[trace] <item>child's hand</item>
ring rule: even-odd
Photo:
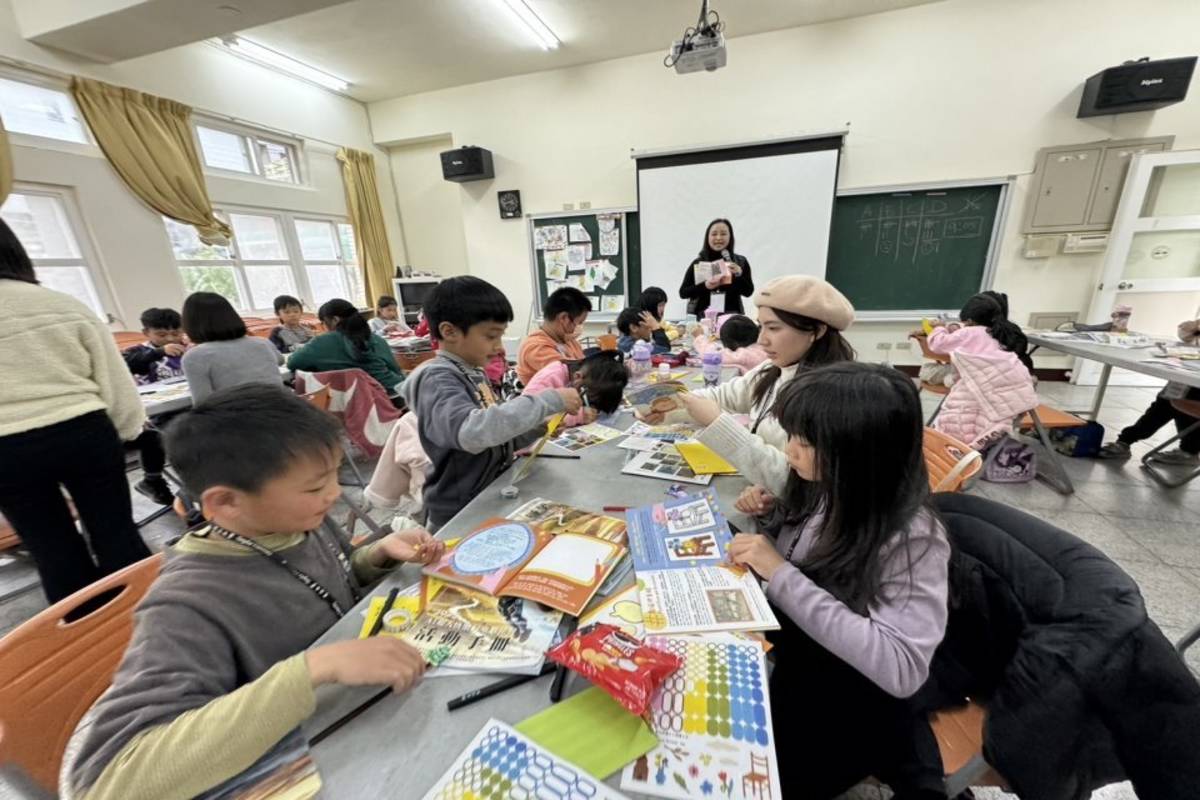
[[[582,409],[580,412],[582,422],[579,424],[590,424],[595,422],[598,418],[598,412],[593,408],[590,407]]]
[[[735,508],[743,513],[758,516],[768,513],[774,505],[775,499],[765,488],[757,485],[752,485],[743,490],[735,502]]]
[[[716,420],[721,412],[719,405],[713,400],[687,392],[677,395],[677,398],[695,422],[706,427]]]
[[[769,581],[778,568],[787,562],[777,551],[769,538],[760,534],[737,534],[728,546],[728,556],[733,563],[751,568],[758,575],[763,579]]]
[[[654,426],[660,424],[664,421],[666,416],[664,412],[652,412],[643,416],[639,413],[635,413],[635,417],[640,421],[648,425]]]
[[[393,560],[429,564],[441,558],[445,551],[445,545],[423,529],[416,528],[394,532],[380,540],[377,550]]]
[[[305,653],[312,685],[317,686],[330,683],[348,685],[390,685],[396,693],[406,691],[418,682],[425,670],[425,661],[421,652],[400,639],[388,636],[346,641],[313,648]]]
[[[564,401],[565,411],[569,414],[577,413],[582,407],[582,400],[578,391],[573,388],[561,388],[555,390]]]
[[[650,331],[660,330],[662,324],[648,311],[642,311],[640,317],[640,321],[642,325],[648,326]]]
[[[186,349],[182,344],[176,343],[168,343],[162,348],[166,355],[170,357],[178,357],[183,355]]]

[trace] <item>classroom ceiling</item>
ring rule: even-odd
[[[651,52],[666,53],[672,41],[697,20],[699,0],[527,0],[532,7],[564,44],[550,53],[536,46],[499,0],[354,0],[243,31],[247,37],[341,77],[352,84],[348,94],[367,102],[460,85]],[[883,12],[928,3],[937,0],[709,0],[725,21],[727,38]],[[737,59],[737,46],[731,46],[729,59]]]

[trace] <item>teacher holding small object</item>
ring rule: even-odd
[[[709,223],[699,255],[687,268],[679,292],[680,297],[688,301],[687,312],[700,318],[711,305],[719,305],[723,301],[723,313],[744,313],[742,298],[751,296],[754,290],[749,262],[746,258],[734,252],[735,241],[732,225],[728,220],[719,218]]]

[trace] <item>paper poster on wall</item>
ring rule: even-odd
[[[558,289],[569,285],[573,285],[572,283],[566,280],[546,280],[547,297],[548,296]]]
[[[601,297],[601,311],[607,313],[618,313],[623,310],[625,303],[625,299],[623,295],[605,295]]]
[[[600,232],[599,255],[604,256],[618,255],[620,247],[620,232],[617,228],[612,230]]]
[[[568,257],[566,249],[558,249],[556,250],[544,250],[545,273],[547,278],[558,280],[565,280],[568,268]]]
[[[586,272],[585,273],[569,275],[567,283],[585,293],[591,293],[595,288],[593,282]]]
[[[590,302],[592,311],[599,312],[601,311],[601,297],[596,295],[587,295]]]
[[[609,232],[614,230],[616,226],[617,215],[603,214],[597,216],[599,230],[602,232]]]
[[[582,224],[578,223],[573,223],[569,225],[569,241],[573,243],[576,242],[592,242],[590,234]]]
[[[618,268],[606,259],[588,261],[586,272],[596,286],[602,290],[607,289],[610,283],[614,280],[618,273]]]
[[[549,226],[534,227],[534,245],[536,249],[548,250],[565,248],[568,243],[568,230],[567,225],[553,225]]]
[[[577,244],[569,245],[566,252],[567,256],[568,269],[571,271],[578,271],[583,270],[586,266],[587,261],[591,256],[591,243],[585,244]]]

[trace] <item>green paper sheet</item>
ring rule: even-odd
[[[517,730],[556,755],[578,765],[601,781],[658,745],[658,740],[642,719],[630,713],[608,694],[596,687],[591,687],[530,717],[515,726]]]

